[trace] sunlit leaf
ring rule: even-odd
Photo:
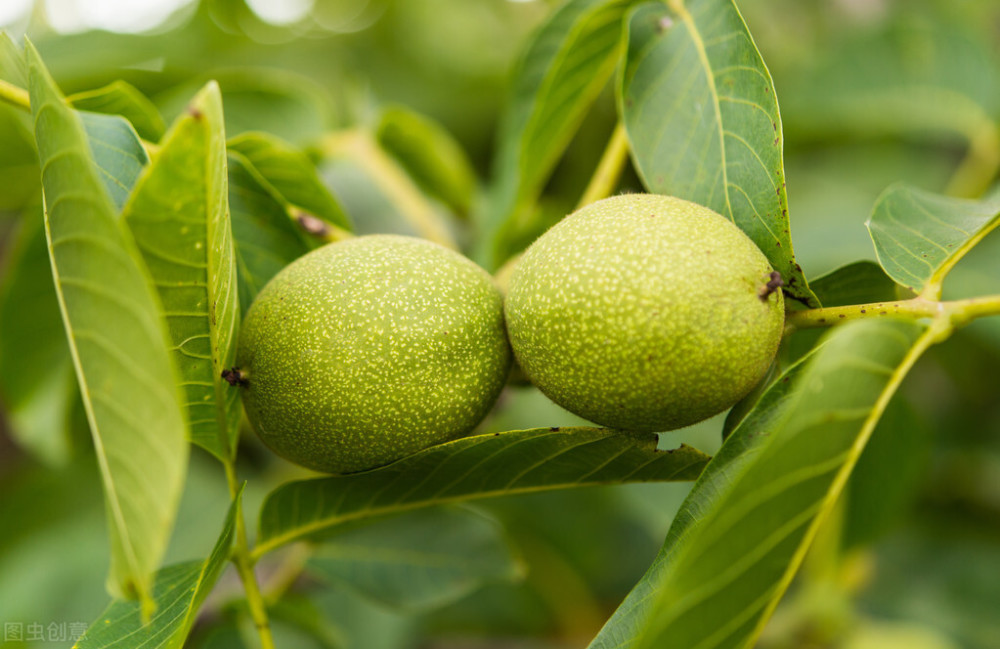
[[[375,132],[376,139],[380,146],[400,163],[424,191],[446,204],[459,216],[467,216],[477,187],[476,175],[468,158],[458,142],[439,124],[420,114],[401,106],[393,106],[382,111]]]
[[[185,397],[191,440],[224,461],[235,452],[240,409],[238,395],[221,377],[222,370],[233,366],[238,313],[236,269],[229,215],[225,141],[221,100],[217,86],[210,84],[193,99],[189,109],[171,127],[156,158],[142,177],[123,213],[157,286],[173,345],[173,356]]]
[[[309,561],[310,570],[338,584],[343,584],[384,605],[413,612],[433,609],[460,598],[486,582],[509,581],[522,576],[523,568],[511,554],[500,527],[496,522],[470,510],[455,508],[430,508],[401,514],[337,532],[316,546]]]
[[[885,191],[876,202],[872,215],[867,224],[880,263],[890,277],[916,293],[930,292],[933,299],[940,293],[941,283],[954,264],[1000,223],[1000,192],[980,201],[951,198],[904,185],[894,185]]]
[[[922,351],[932,342],[935,333],[919,323],[890,320],[862,320],[837,327],[821,346],[777,380],[725,443],[695,485],[675,519],[663,547],[653,565],[591,645],[592,649],[664,647],[751,647],[797,569],[819,523],[834,504],[893,392]]]
[[[709,457],[687,445],[671,451],[657,451],[654,435],[629,434],[605,429],[568,427],[536,429],[474,436],[431,447],[382,468],[356,474],[313,479],[286,484],[270,494],[261,509],[258,552],[263,553],[288,542],[327,531],[344,522],[429,506],[503,495],[591,485],[651,481],[682,481],[696,478]]]
[[[641,6],[630,15],[627,33],[627,57],[621,80],[620,107],[637,169],[648,191],[683,198],[704,205],[730,219],[750,236],[784,278],[786,294],[805,305],[818,305],[793,254],[789,228],[782,145],[782,127],[771,77],[733,0],[674,0],[668,4],[652,3]]]
[[[28,87],[28,75],[27,66],[21,48],[17,46],[5,31],[0,31],[0,79],[20,88]]]
[[[272,135],[259,132],[248,132],[231,139],[229,143],[230,149],[242,155],[258,174],[260,180],[274,195],[283,199],[293,206],[344,230],[351,230],[350,221],[337,201],[319,176],[315,166],[305,154],[291,145]]]
[[[66,426],[77,393],[73,378],[72,360],[61,320],[58,301],[54,288],[42,216],[39,209],[30,211],[22,216],[18,233],[9,251],[0,291],[0,396],[15,439],[20,445],[51,464],[61,465],[68,461],[70,450]]]
[[[534,35],[514,72],[513,86],[506,106],[500,130],[497,154],[493,162],[493,181],[486,213],[485,232],[480,243],[482,260],[489,268],[502,263],[514,250],[509,249],[511,235],[517,230],[524,211],[537,197],[554,167],[580,125],[588,109],[609,79],[619,58],[622,17],[631,0],[571,0],[555,11]]]
[[[36,140],[41,162],[46,214],[46,226],[57,293],[105,487],[112,561],[109,585],[119,593],[149,601],[152,576],[159,563],[169,537],[185,475],[187,458],[186,425],[167,346],[168,340],[155,291],[134,244],[120,222],[89,155],[87,139],[77,113],[67,106],[33,47],[29,46],[30,88]]]
[[[228,559],[235,533],[236,517],[240,515],[241,491],[232,503],[215,546],[206,561],[192,561],[168,566],[158,571],[153,597],[156,604],[156,613],[144,624],[139,606],[134,602],[114,600],[75,644],[73,649],[127,649],[138,647],[145,649],[179,649],[183,646],[201,605],[215,584]]]
[[[308,247],[280,201],[261,182],[258,176],[243,156],[231,152],[229,156],[229,201],[238,277],[239,305],[244,314],[262,287],[276,274],[290,262],[309,251]]]
[[[78,110],[111,115],[119,115],[128,120],[140,136],[151,141],[157,141],[162,137],[165,130],[165,124],[158,110],[152,102],[135,87],[123,80],[117,80],[101,88],[71,95],[66,99]]]
[[[87,137],[95,167],[117,212],[123,208],[144,167],[150,161],[133,127],[121,116],[84,112],[77,112],[81,121]]]

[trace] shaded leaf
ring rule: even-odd
[[[156,612],[144,625],[140,608],[135,602],[114,601],[88,629],[75,645],[73,649],[98,649],[142,647],[146,649],[179,649],[183,646],[201,605],[213,587],[226,564],[235,534],[236,518],[240,514],[242,489],[234,500],[225,519],[221,533],[209,557],[204,561],[193,561],[170,565],[158,572],[153,597],[156,604]]]
[[[954,264],[1000,223],[1000,192],[980,201],[947,197],[904,185],[894,185],[885,191],[877,200],[867,226],[874,243],[879,262],[891,278],[916,293],[924,294],[933,299],[940,295],[941,283]]]
[[[653,565],[591,645],[595,649],[634,647],[751,647],[798,567],[819,523],[835,502],[887,402],[908,370],[937,333],[918,323],[890,320],[860,320],[835,328],[824,343],[772,385],[755,408],[726,441],[685,500]]]
[[[269,280],[290,262],[309,251],[308,247],[280,201],[262,183],[250,164],[241,154],[230,152],[229,157],[228,172],[230,217],[235,250],[238,281],[238,300],[242,315],[246,312],[259,291]]]
[[[496,267],[515,251],[507,248],[526,210],[537,197],[559,159],[582,122],[588,109],[609,79],[619,58],[622,17],[631,0],[571,0],[554,12],[534,35],[515,70],[512,90],[504,110],[496,156],[493,162],[493,178],[485,219],[485,234],[481,236],[480,260],[489,268]]]
[[[810,286],[825,307],[845,306],[902,299],[902,288],[887,275],[878,264],[870,261],[858,261],[841,267],[811,281]]]
[[[818,306],[792,253],[782,150],[782,127],[771,77],[737,8],[731,0],[675,0],[668,5],[650,2],[631,13],[627,31],[627,56],[621,79],[620,109],[637,169],[648,191],[682,198],[707,206],[734,222],[754,241],[785,279],[785,293],[806,306]]]
[[[667,452],[656,451],[656,437],[597,428],[566,427],[534,429],[468,437],[428,448],[381,468],[361,473],[293,482],[279,487],[268,496],[261,510],[257,553],[263,553],[288,542],[324,532],[344,522],[429,506],[503,495],[591,485],[651,481],[682,481],[696,478],[709,457],[687,445]]]
[[[132,126],[121,116],[84,112],[78,112],[88,140],[94,164],[116,211],[121,211],[149,158]]]
[[[55,284],[104,484],[107,507],[112,562],[109,584],[115,592],[149,601],[152,573],[157,567],[169,537],[183,483],[187,459],[186,426],[175,377],[167,349],[168,340],[152,282],[129,235],[124,231],[89,155],[85,132],[76,112],[67,106],[33,47],[29,46],[30,90],[46,210],[46,225]]]
[[[157,100],[167,117],[178,115],[183,111],[189,97],[211,80],[216,80],[221,88],[225,107],[225,131],[230,137],[249,131],[266,132],[297,145],[313,140],[333,127],[331,117],[337,113],[324,88],[313,80],[289,70],[266,67],[214,68],[209,76],[197,77],[176,88],[167,96],[158,96]]]
[[[968,156],[952,178],[948,193],[977,197],[992,181],[1000,161],[1000,133],[995,118],[1000,107],[1000,77],[991,41],[955,21],[952,12],[924,11],[928,5],[899,13],[881,29],[863,31],[860,35],[818,52],[820,60],[812,60],[790,79],[782,98],[796,142],[841,136],[868,138],[902,135],[951,143],[957,136],[969,144]]]
[[[382,111],[375,132],[377,143],[400,164],[424,191],[446,204],[461,217],[468,215],[477,186],[476,176],[471,163],[459,143],[439,124],[427,117],[402,106],[393,106]]]
[[[156,158],[142,177],[123,213],[158,289],[173,346],[173,357],[185,398],[191,440],[224,461],[234,455],[240,414],[238,394],[220,377],[223,370],[234,365],[238,311],[236,269],[229,215],[225,139],[223,127],[221,98],[216,85],[210,84],[193,99],[190,108],[171,127]]]
[[[23,213],[15,240],[9,249],[0,290],[0,395],[14,437],[21,446],[51,464],[62,465],[68,460],[70,451],[67,424],[77,391],[74,384],[72,359],[65,335],[53,282],[41,209]]]
[[[344,230],[352,230],[350,221],[338,202],[319,176],[315,166],[306,154],[271,134],[250,131],[229,140],[230,149],[242,155],[257,173],[259,181],[277,197],[281,198],[291,205]]]
[[[0,193],[0,217],[3,210],[18,210],[36,202],[40,193],[39,173],[30,117],[26,112],[0,102],[0,175],[4,180],[3,189]],[[19,88],[27,88],[27,69],[21,49],[14,43],[6,32],[0,30],[0,81],[5,81]]]
[[[325,578],[344,584],[373,600],[388,606],[409,611],[424,611],[439,607],[458,599],[487,582],[513,580],[523,575],[523,568],[511,555],[500,526],[494,521],[471,510],[456,508],[433,508],[405,513],[337,532],[315,548],[308,565]]]
[[[918,495],[933,452],[931,428],[912,405],[900,398],[892,400],[874,431],[846,485],[846,497],[841,545],[846,549],[871,545],[901,522]]]
[[[122,80],[117,80],[101,88],[74,94],[66,99],[79,110],[110,115],[119,115],[128,120],[141,137],[151,141],[159,141],[163,135],[166,127],[163,119],[155,105],[135,87]]]

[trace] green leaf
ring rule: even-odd
[[[811,281],[810,286],[825,307],[845,306],[902,299],[902,288],[887,275],[878,264],[870,261],[859,261],[841,267]]]
[[[915,322],[892,320],[860,320],[834,328],[824,343],[772,385],[752,412],[730,436],[695,485],[682,506],[653,565],[591,645],[592,649],[664,647],[751,647],[797,569],[818,526],[837,499],[886,404],[916,359],[936,338],[938,332]]]
[[[144,624],[139,604],[127,601],[113,601],[77,642],[73,649],[124,649],[138,647],[145,649],[179,649],[183,646],[201,605],[215,584],[227,561],[235,534],[236,519],[240,514],[242,489],[231,504],[220,535],[209,557],[204,561],[193,561],[170,565],[158,572],[153,596],[156,603],[156,613]]]
[[[0,30],[0,79],[24,89],[28,83],[28,76],[27,65],[21,49],[12,40],[7,32]]]
[[[786,295],[807,306],[819,306],[795,260],[790,236],[782,148],[782,127],[771,77],[736,6],[729,0],[674,0],[668,4],[650,3],[637,8],[630,16],[627,29],[627,55],[621,78],[620,108],[638,172],[648,191],[684,198],[713,209],[738,225],[758,246],[784,278]]]
[[[1000,130],[995,119],[1000,105],[1000,76],[993,49],[993,39],[983,37],[987,33],[956,20],[954,12],[935,10],[932,3],[898,13],[881,28],[861,30],[858,36],[842,39],[838,46],[817,50],[818,56],[789,78],[782,98],[796,142],[835,137],[878,138],[889,136],[938,140],[950,148],[957,136],[969,144],[967,159],[955,171],[947,194],[977,197],[991,184],[1000,163]]]
[[[53,465],[64,465],[70,456],[68,422],[77,392],[74,384],[72,360],[66,339],[53,282],[41,210],[30,210],[21,216],[19,229],[10,248],[0,290],[0,394],[14,439],[24,448]]]
[[[440,124],[403,106],[393,106],[382,111],[375,132],[377,143],[398,162],[426,193],[447,204],[458,216],[468,216],[477,187],[476,175],[472,165],[461,146]]]
[[[231,139],[228,144],[231,150],[241,154],[257,173],[260,181],[275,195],[289,204],[339,228],[350,231],[352,227],[346,214],[320,177],[314,164],[303,152],[277,137],[262,132],[248,132]]]
[[[83,125],[61,96],[33,46],[29,46],[30,92],[46,207],[46,227],[55,284],[103,480],[106,499],[112,562],[109,584],[114,591],[150,602],[151,578],[163,554],[170,533],[184,480],[188,451],[184,415],[167,347],[168,340],[154,288],[131,238],[118,221],[111,202],[91,160]]]
[[[310,568],[324,578],[346,585],[368,598],[387,606],[412,612],[431,610],[461,598],[485,583],[497,581],[512,581],[523,576],[524,567],[511,555],[500,526],[494,521],[472,510],[457,508],[434,508],[404,513],[338,532],[316,547],[309,561]]]
[[[891,278],[918,294],[935,299],[939,296],[944,278],[956,263],[984,237],[1000,223],[1000,192],[980,201],[947,197],[904,185],[894,185],[886,190],[877,200],[867,226],[873,241],[879,262]]]
[[[923,488],[933,450],[931,427],[911,404],[899,398],[892,401],[874,431],[846,485],[846,498],[841,545],[846,550],[871,545],[900,523]]]
[[[229,178],[229,204],[237,266],[239,301],[241,315],[245,313],[264,284],[289,263],[310,250],[280,201],[263,183],[250,164],[241,154],[230,152],[228,168]]]
[[[122,80],[117,80],[101,88],[71,95],[66,99],[79,110],[111,115],[119,115],[128,120],[141,137],[151,141],[159,141],[163,135],[166,127],[162,117],[154,104],[134,86]]]
[[[566,427],[536,429],[472,436],[432,447],[381,468],[356,474],[299,481],[283,485],[269,495],[261,509],[258,554],[295,540],[322,533],[345,522],[424,507],[487,497],[591,485],[651,481],[682,481],[696,478],[709,457],[687,445],[667,452],[656,451],[656,437],[595,428]]]
[[[3,189],[0,193],[0,217],[5,210],[16,211],[35,203],[40,192],[38,167],[30,116],[17,107],[0,103],[0,178],[4,178]],[[5,81],[19,88],[27,87],[27,69],[21,49],[13,42],[6,32],[0,31],[0,81]]]
[[[505,108],[493,170],[494,177],[486,213],[485,233],[481,238],[480,258],[488,268],[496,267],[515,251],[509,248],[511,239],[532,202],[538,197],[554,167],[582,122],[589,108],[609,79],[619,58],[622,17],[631,0],[571,0],[554,12],[534,35],[515,70],[513,87]]]
[[[148,156],[132,126],[122,117],[115,115],[105,115],[97,113],[78,112],[88,140],[94,164],[116,211],[120,212],[124,206],[144,167],[149,161]]]
[[[236,269],[229,215],[225,141],[221,99],[217,86],[212,82],[193,99],[187,111],[172,125],[156,158],[141,178],[123,213],[157,286],[173,345],[173,357],[185,398],[191,440],[224,461],[234,456],[241,411],[237,392],[220,377],[223,370],[234,365],[238,311]]]
[[[166,96],[156,98],[166,116],[178,115],[183,111],[189,97],[211,80],[216,80],[222,91],[225,108],[225,130],[230,137],[249,131],[267,132],[292,143],[301,144],[314,140],[334,126],[332,118],[337,114],[326,89],[315,81],[286,68],[264,67],[243,67],[239,68],[214,68],[210,75],[197,77],[179,86]]]

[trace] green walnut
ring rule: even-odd
[[[569,215],[530,246],[511,274],[505,308],[508,331],[517,362],[533,383],[552,400],[581,417],[608,427],[650,432],[671,430],[695,423],[731,407],[763,378],[777,351],[783,329],[784,313],[779,274],[774,272],[765,256],[739,228],[716,212],[691,202],[661,195],[631,194],[600,200]]]
[[[468,433],[484,418],[504,385],[512,358],[504,327],[502,297],[488,273],[457,253],[425,240],[391,235],[370,235],[328,245],[311,252],[287,266],[263,288],[248,311],[240,336],[237,357],[246,415],[262,441],[277,454],[300,465],[328,473],[354,472],[386,464],[403,456]]]

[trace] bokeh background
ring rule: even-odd
[[[124,79],[151,98],[168,123],[207,79],[218,79],[224,95],[228,134],[265,129],[311,151],[328,134],[371,127],[387,106],[403,105],[437,122],[462,148],[476,172],[478,190],[488,189],[495,134],[514,62],[530,33],[558,3],[538,0],[0,0],[0,27],[17,40],[28,34],[67,95]],[[1000,160],[1000,3],[995,0],[745,0],[739,3],[775,80],[785,128],[786,168],[793,238],[800,261],[810,279],[875,253],[863,225],[878,194],[900,180],[933,191],[972,195],[991,190]],[[764,648],[993,649],[1000,647],[1000,322],[972,324],[920,362],[871,440],[844,499],[759,644]],[[522,579],[486,584],[456,602],[416,616],[388,609],[344,588],[326,588],[302,578],[275,609],[279,646],[374,649],[583,648],[650,563],[688,486],[634,485],[495,500],[475,507],[503,524],[507,539],[527,569]],[[82,412],[70,374],[53,376],[46,388],[25,395],[21,378],[33,369],[3,340],[29,328],[59,327],[59,321],[23,322],[4,271],[13,256],[46,252],[21,248],[25,230],[37,226],[39,184],[31,137],[16,109],[0,104],[0,624],[78,625],[96,619],[107,602],[103,582],[108,560],[99,481]],[[212,544],[229,497],[215,461],[194,450],[189,482],[168,561],[201,558]],[[596,104],[547,187],[541,204],[552,222],[576,203],[615,123],[611,91]],[[365,168],[350,160],[318,155],[323,175],[361,232],[410,231]],[[530,387],[512,386],[483,426],[486,431],[577,423]],[[192,646],[242,647],[238,582],[227,574],[208,604]],[[995,232],[955,269],[945,288],[952,298],[1000,292],[1000,242]],[[243,436],[240,473],[249,480],[246,511],[253,512],[268,489],[300,473]],[[686,442],[711,453],[721,444],[721,417],[662,438],[665,447]],[[6,639],[2,647],[68,646],[47,636],[41,643]],[[437,205],[461,235],[472,236],[460,217]],[[30,358],[35,368],[46,364],[44,348]],[[627,171],[622,186],[638,190],[637,178]]]

